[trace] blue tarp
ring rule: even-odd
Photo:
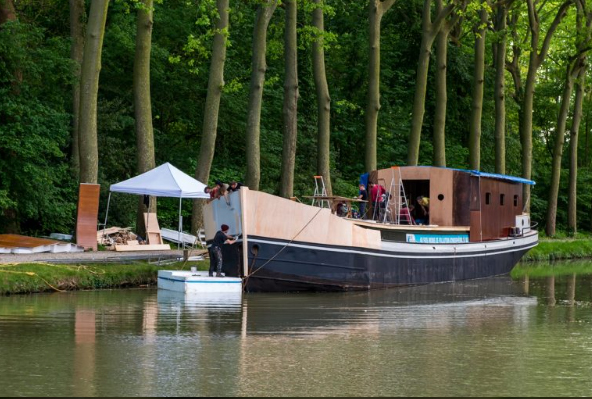
[[[483,172],[475,170],[469,170],[454,168],[441,168],[444,169],[449,169],[468,173],[472,175],[503,180],[511,181],[513,182],[531,185],[535,185],[536,184],[533,180],[529,180],[521,177]],[[364,184],[367,189],[368,187],[368,183],[369,173],[364,174],[360,175],[360,184]],[[441,167],[427,166],[418,166],[420,167],[439,168]]]
[[[368,185],[369,173],[365,173],[365,174],[360,175],[360,180],[359,184],[363,184],[366,188],[367,189],[368,189]]]
[[[474,170],[464,170],[467,172],[478,176],[499,179],[505,180],[531,185],[535,185],[536,183],[534,181],[526,179],[525,178],[506,175],[490,173],[482,172]]]

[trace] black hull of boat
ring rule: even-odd
[[[328,246],[306,243],[287,242],[256,237],[248,237],[248,261],[249,275],[245,280],[245,290],[249,292],[329,291],[346,291],[378,289],[475,279],[508,274],[525,253],[537,243],[527,243],[489,250],[476,251],[462,254],[440,254],[429,252],[427,246],[425,255],[400,251],[370,250],[357,248]]]

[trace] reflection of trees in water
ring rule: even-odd
[[[512,270],[512,277],[519,280],[524,286],[525,292],[543,300],[546,305],[551,306],[559,305],[571,307],[581,305],[587,305],[591,303],[592,281],[592,260],[580,260],[578,261],[543,262],[520,264]]]

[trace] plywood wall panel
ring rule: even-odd
[[[97,237],[98,215],[99,203],[100,185],[96,184],[90,184],[82,183],[79,187],[79,195],[77,207],[76,239],[76,243],[86,249],[91,249],[95,251],[98,249]]]

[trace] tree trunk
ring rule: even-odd
[[[277,0],[267,0],[259,5],[254,29],[253,40],[251,82],[250,84],[246,140],[246,158],[247,162],[246,185],[253,190],[259,190],[260,180],[260,126],[263,90],[267,67],[266,60],[266,45],[268,24],[277,6]]]
[[[74,82],[72,86],[72,97],[73,95],[72,110],[73,117],[72,124],[71,163],[73,173],[74,173],[78,179],[80,164],[79,139],[79,129],[80,85],[80,67],[83,59],[84,43],[84,31],[86,15],[84,0],[70,0],[70,22],[71,46],[70,56],[74,63]]]
[[[381,105],[380,104],[380,40],[381,22],[383,15],[394,5],[394,0],[380,1],[382,0],[370,0],[369,5],[369,51],[368,90],[366,110],[366,129],[365,152],[365,166],[367,173],[377,169],[377,132],[378,116]]]
[[[215,149],[220,101],[224,84],[224,70],[229,22],[229,0],[217,0],[216,2],[219,18],[216,24],[216,32],[213,41],[212,53],[211,60],[207,93],[204,114],[203,128],[200,148],[195,175],[196,179],[207,184],[208,182]],[[203,203],[201,200],[193,200],[193,207],[191,229],[192,233],[196,233],[203,223],[202,211]]]
[[[284,100],[283,105],[283,145],[280,190],[280,195],[288,199],[293,196],[294,173],[297,139],[297,104],[299,95],[297,61],[297,0],[285,0],[285,7],[286,11],[285,20],[285,35],[284,40],[285,62]]]
[[[109,0],[94,0],[91,4],[85,39],[83,59],[81,68],[80,101],[80,111],[79,130],[80,168],[80,182],[98,184],[98,153],[97,130],[97,101],[102,49]]]
[[[495,45],[495,55],[494,59],[495,67],[495,84],[494,88],[495,92],[494,97],[495,103],[495,172],[499,174],[505,174],[505,124],[506,120],[505,99],[505,81],[506,47],[507,42],[505,33],[506,27],[507,9],[505,4],[499,4],[495,17],[495,31],[501,34],[498,39],[499,40]]]
[[[435,74],[435,87],[436,95],[433,133],[434,139],[433,165],[439,167],[446,167],[445,132],[446,113],[447,101],[447,83],[446,79],[447,67],[448,32],[442,31],[437,35],[436,42],[436,60],[437,66]]]
[[[416,84],[413,108],[412,112],[411,131],[409,136],[408,155],[407,165],[414,166],[418,164],[420,142],[423,122],[423,118],[425,111],[425,101],[430,54],[433,43],[436,37],[448,16],[456,9],[457,5],[451,4],[441,10],[433,23],[431,21],[430,0],[424,0],[422,31],[422,38],[419,55],[416,79]]]
[[[133,83],[136,139],[137,151],[137,173],[141,174],[155,167],[155,151],[152,119],[150,81],[150,65],[151,43],[153,24],[153,0],[142,0],[142,5],[137,13],[137,28]],[[156,212],[156,198],[151,198],[149,211],[141,197],[138,204],[136,231],[141,232],[145,231],[143,212]]]
[[[448,38],[450,33],[453,28],[456,21],[452,21],[443,25],[436,37],[436,61],[437,65],[435,75],[435,88],[436,96],[433,133],[434,141],[433,166],[446,167],[446,161],[445,134],[445,129],[447,106],[447,60]],[[436,0],[436,12],[439,14],[442,10],[442,0]]]
[[[321,7],[323,0],[313,0],[318,7],[313,10],[312,17],[312,24],[318,31],[318,36],[313,43],[313,72],[317,97],[318,119],[317,174],[322,176],[325,183],[326,190],[328,195],[332,195],[330,167],[330,109],[331,101],[326,76],[324,50],[324,21],[323,10]]]
[[[556,234],[556,223],[557,205],[559,188],[561,171],[561,165],[567,116],[569,109],[574,77],[572,73],[573,69],[571,64],[567,66],[565,85],[562,97],[557,126],[555,140],[552,164],[552,174],[549,194],[547,211],[546,232],[547,236],[552,237]]]
[[[1,25],[8,21],[16,21],[17,19],[16,11],[12,0],[0,0],[0,25]]]
[[[536,81],[536,75],[538,69],[546,57],[552,36],[566,13],[567,9],[571,4],[571,0],[564,2],[557,12],[555,17],[545,36],[543,43],[539,52],[539,38],[540,28],[537,11],[533,3],[534,0],[527,0],[529,20],[529,24],[531,35],[531,44],[530,48],[531,52],[524,95],[524,100],[522,110],[521,138],[522,148],[522,178],[531,179],[532,175],[532,128],[533,108],[534,92]],[[524,183],[523,188],[523,193],[524,207],[527,212],[530,208],[530,185]]]
[[[572,125],[570,133],[570,160],[569,177],[568,200],[568,233],[574,236],[577,232],[577,178],[578,156],[578,148],[579,128],[582,118],[582,113],[584,92],[586,73],[587,68],[583,67],[580,71],[576,87],[576,92],[574,106]]]
[[[488,13],[486,7],[486,0],[481,1],[481,9],[479,13],[480,18],[479,25],[475,30],[474,57],[474,73],[473,86],[472,105],[470,121],[469,146],[469,168],[475,170],[480,170],[480,147],[481,125],[483,102],[484,80],[485,58],[485,41],[486,27],[488,19]]]

